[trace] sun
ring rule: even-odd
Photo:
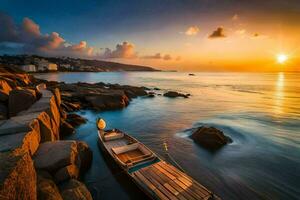
[[[277,62],[281,64],[285,63],[287,61],[288,57],[286,54],[278,54],[277,57]]]

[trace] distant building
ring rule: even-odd
[[[73,67],[69,64],[60,64],[60,68],[61,67],[68,69],[72,69]]]
[[[27,72],[36,72],[37,70],[36,71],[36,66],[35,65],[27,64],[28,65],[24,65],[20,66],[20,69]]]
[[[57,68],[57,64],[51,63],[50,64],[47,60],[41,59],[37,61],[37,67],[38,71],[57,71],[58,67]]]

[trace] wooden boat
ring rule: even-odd
[[[134,138],[123,132],[116,129],[104,131],[105,123],[102,119],[97,121],[99,141],[102,147],[110,156],[124,171],[134,182],[134,183],[152,199],[173,200],[196,200],[200,199],[203,200],[214,199],[218,200],[221,199],[199,183],[177,168],[161,159],[153,152],[143,144]]]

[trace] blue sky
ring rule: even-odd
[[[162,58],[166,55],[170,55],[173,59],[167,60],[161,59],[158,64],[158,59],[152,61],[146,60],[126,59],[121,61],[133,63],[152,64],[176,66],[183,65],[172,61],[185,59],[174,59],[190,57],[184,60],[194,66],[201,61],[200,52],[211,48],[220,49],[219,41],[223,41],[222,48],[226,48],[226,43],[231,39],[235,41],[235,32],[247,33],[249,38],[255,34],[274,38],[279,31],[286,30],[292,33],[287,36],[292,38],[298,30],[290,30],[292,26],[299,26],[300,14],[300,3],[296,0],[270,0],[266,1],[256,0],[164,0],[112,0],[108,1],[92,0],[74,0],[70,1],[46,0],[40,1],[26,0],[0,0],[0,12],[10,16],[20,28],[24,18],[28,18],[39,27],[41,36],[55,32],[66,42],[61,44],[77,44],[84,40],[87,46],[92,46],[95,52],[103,51],[108,48],[114,53],[108,57],[116,59],[117,55],[123,55],[122,52],[114,52],[116,45],[120,44],[120,51],[129,48],[132,54],[128,58],[146,57],[151,58],[156,56],[150,56],[160,53]],[[219,28],[223,28],[225,37],[219,37],[218,42],[208,42],[207,37]],[[190,27],[196,27],[200,30],[194,35],[185,34]],[[215,55],[210,59],[224,59]],[[194,44],[194,48],[184,49]],[[122,44],[126,41],[128,42],[128,46]],[[212,62],[206,59],[206,64]],[[238,17],[233,22],[234,16]],[[168,61],[169,63],[160,61]]]

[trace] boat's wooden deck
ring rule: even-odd
[[[178,199],[183,200],[208,199],[212,196],[211,192],[190,177],[173,166],[163,161],[159,161],[159,162],[149,166],[141,169],[132,173],[132,176],[135,180],[140,185],[147,191],[157,197],[157,199],[168,200],[176,200]],[[220,199],[215,196],[214,195],[215,199]]]
[[[105,145],[110,152],[112,148],[123,146],[128,144],[129,141],[125,138],[122,139],[114,140],[106,142],[104,142]]]
[[[130,151],[120,154],[117,155],[120,160],[125,163],[130,160],[131,160],[136,157],[144,155],[139,149],[135,149],[135,150]]]

